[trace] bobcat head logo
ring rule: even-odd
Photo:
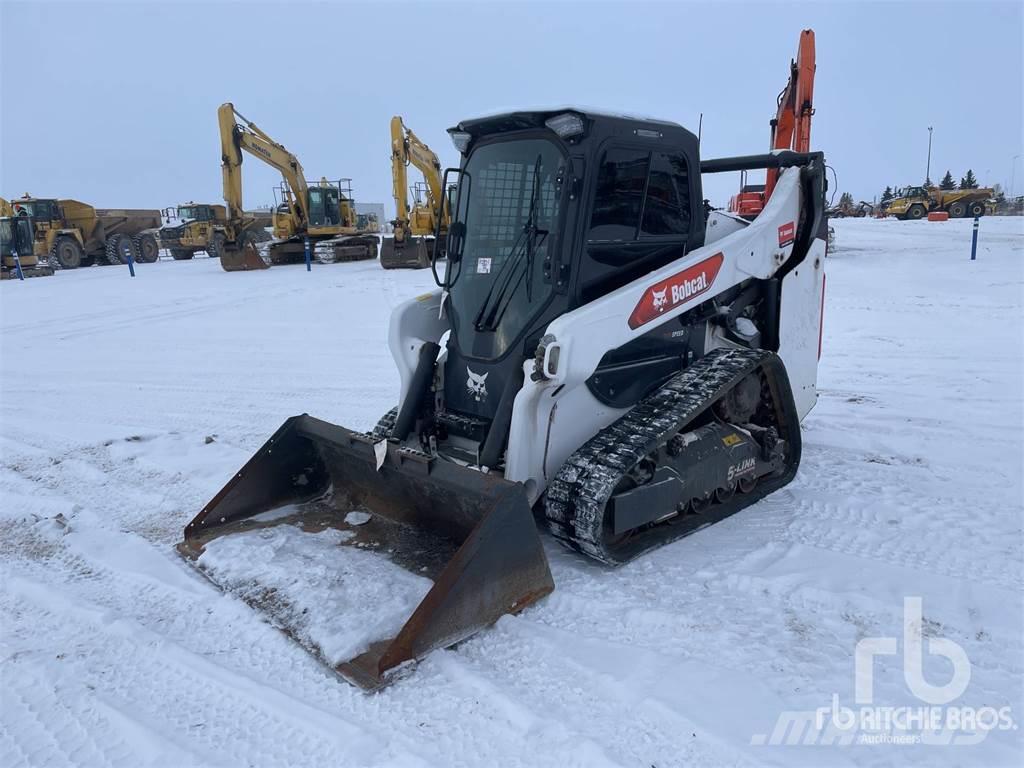
[[[667,287],[659,291],[652,291],[653,299],[653,305],[659,312],[663,310],[667,302],[666,294],[668,289]]]
[[[468,378],[466,384],[469,395],[477,402],[481,402],[487,398],[486,379],[490,373],[478,374],[474,373],[467,365],[467,369]]]

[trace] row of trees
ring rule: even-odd
[[[975,189],[979,187],[977,180],[970,168],[965,175],[961,179],[958,186],[949,170],[948,169],[939,184],[939,188],[943,190],[966,189]]]
[[[937,187],[942,190],[969,189],[977,189],[980,185],[974,174],[972,169],[969,168],[958,184],[948,169]],[[883,203],[887,202],[897,196],[897,192],[895,192],[891,186],[887,186],[881,196],[880,201]],[[928,180],[924,185],[930,188],[935,186]]]

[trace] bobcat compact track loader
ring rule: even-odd
[[[700,161],[698,137],[676,124],[575,109],[513,112],[465,121],[448,131],[463,159],[444,176],[457,181],[443,277],[432,264],[439,288],[401,304],[390,317],[389,346],[401,379],[396,407],[369,433],[360,433],[304,415],[290,418],[188,525],[180,549],[216,584],[247,601],[341,675],[367,690],[387,684],[401,668],[433,649],[449,646],[544,597],[555,588],[536,523],[569,548],[614,566],[736,513],[791,481],[801,456],[800,420],[814,405],[823,306],[825,243],[825,163],[821,153],[778,151],[764,155]],[[701,174],[767,169],[773,190],[753,222],[704,206]]]

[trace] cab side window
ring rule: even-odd
[[[588,239],[592,241],[618,241],[635,239],[641,214],[650,158],[649,151],[621,148],[614,148],[606,151],[602,159],[598,174],[596,198],[591,219]]]
[[[688,166],[684,155],[627,148],[611,148],[604,153],[598,173],[597,188],[588,237],[589,242],[617,242],[656,237],[686,236],[690,228],[690,210]]]
[[[658,236],[687,235],[690,227],[690,204],[688,188],[688,172],[685,157],[681,155],[671,155],[655,152],[653,156],[643,211],[643,217],[640,236]]]

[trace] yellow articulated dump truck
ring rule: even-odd
[[[152,263],[158,259],[159,249],[156,233],[161,223],[160,211],[155,209],[100,209],[76,200],[37,198],[27,195],[11,202],[12,216],[31,219],[33,231],[33,253],[40,262],[47,262],[53,269],[70,269],[95,264],[125,264],[130,255],[135,262]]]
[[[930,211],[946,211],[951,218],[976,217],[986,215],[988,201],[995,196],[992,188],[981,188],[957,190],[945,190],[916,186],[904,189],[900,195],[888,202],[885,212],[901,220],[915,220],[925,218]]]
[[[256,242],[270,241],[271,237],[267,230],[272,224],[272,214],[270,210],[244,212],[238,221],[228,222],[227,210],[224,205],[189,202],[164,211],[165,224],[158,232],[160,247],[169,250],[174,260],[189,260],[198,252],[206,252],[210,258],[220,258],[228,238],[228,227],[233,226],[235,231],[243,231]],[[172,224],[172,219],[177,219],[177,223]]]

